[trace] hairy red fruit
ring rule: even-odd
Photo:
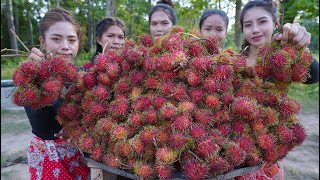
[[[122,124],[115,126],[110,130],[110,137],[111,139],[116,141],[125,140],[127,137],[129,133],[128,127],[126,125]]]
[[[194,138],[199,139],[203,137],[207,134],[207,131],[204,125],[199,123],[195,123],[191,125],[191,128],[189,134]]]
[[[197,142],[196,151],[196,153],[205,158],[205,159],[208,158],[213,155],[217,155],[220,149],[219,145],[217,145],[214,141],[214,139],[209,137],[204,137],[206,138],[201,139]]]
[[[190,86],[196,86],[201,83],[201,78],[200,74],[192,70],[190,70],[188,71],[187,69],[186,76],[187,81]]]
[[[110,103],[109,113],[114,117],[126,117],[129,112],[130,108],[129,101],[126,99],[122,98],[118,98],[116,99]]]
[[[135,174],[143,179],[150,179],[152,178],[154,174],[154,170],[152,166],[149,164],[144,163],[140,162],[138,162],[134,164],[133,170]]]
[[[129,74],[131,82],[135,85],[141,85],[146,77],[146,73],[145,73],[141,71],[135,71],[131,72],[130,76]]]
[[[172,128],[176,131],[185,131],[189,129],[192,121],[189,116],[184,115],[179,116],[175,117],[174,121],[173,119]]]
[[[173,177],[174,171],[174,169],[172,165],[167,165],[159,163],[157,164],[156,165],[156,173],[159,178],[164,179],[168,179],[172,177]]]
[[[172,149],[171,149],[167,147],[161,147],[163,148],[158,148],[156,151],[156,160],[160,162],[160,163],[167,164],[171,164],[176,161],[178,157],[178,153]]]
[[[95,146],[93,149],[91,154],[90,157],[92,157],[93,160],[100,162],[102,162],[103,158],[103,151],[102,147],[98,146]]]
[[[257,140],[259,147],[263,149],[264,150],[269,151],[275,147],[275,141],[273,137],[271,135],[267,134],[263,134],[263,135],[258,136]]]
[[[152,106],[150,98],[146,96],[142,96],[138,98],[137,98],[135,102],[134,102],[132,107],[133,107],[134,110],[138,111],[142,111],[148,109]]]
[[[214,110],[218,109],[220,107],[220,103],[219,98],[215,95],[211,94],[213,95],[207,95],[205,98],[205,105],[209,107]]]
[[[153,42],[151,36],[148,34],[146,34],[142,36],[140,40],[143,46],[147,47],[151,47],[153,44]]]
[[[198,72],[209,71],[213,63],[212,58],[209,56],[205,56],[201,57],[193,58],[191,62],[191,66],[194,66],[195,68]]]
[[[25,85],[30,84],[32,80],[31,76],[27,75],[23,75],[25,74],[20,70],[22,69],[16,69],[18,70],[14,71],[13,77],[11,78],[13,78],[13,82],[15,86],[21,86]]]
[[[164,104],[166,102],[166,98],[165,98],[161,96],[158,96],[153,99],[153,104],[156,109],[160,109]]]
[[[204,96],[203,92],[201,91],[203,90],[198,89],[194,89],[190,91],[190,96],[191,100],[195,103],[197,103],[203,100]]]
[[[175,84],[171,81],[166,81],[168,82],[164,82],[160,85],[159,89],[160,87],[160,91],[162,94],[167,96],[172,94],[174,92]]]
[[[303,143],[302,142],[306,139],[307,135],[305,130],[301,124],[295,124],[290,127],[290,128],[292,132],[292,133],[294,136],[294,140],[295,144],[299,145]]]
[[[143,130],[140,133],[140,137],[141,141],[145,144],[153,143],[154,140],[156,136],[156,128],[155,128],[152,126],[145,126]]]
[[[226,145],[226,147],[224,153],[226,159],[229,164],[234,166],[238,166],[244,162],[245,158],[245,152],[238,146],[240,145],[231,142]]]
[[[197,122],[198,122],[204,125],[208,125],[212,123],[213,123],[213,117],[212,112],[208,109],[197,109],[196,111],[195,109],[193,116]]]
[[[230,166],[228,162],[221,157],[222,156],[216,155],[218,156],[213,156],[213,157],[209,159],[209,161],[211,172],[212,173],[215,175],[219,175],[229,171],[232,170],[232,166]]]
[[[105,113],[107,109],[106,110],[106,105],[99,103],[93,102],[90,106],[91,112],[92,114],[97,116],[101,115]]]
[[[171,148],[181,150],[186,147],[188,142],[189,142],[189,138],[187,137],[182,133],[176,132],[177,133],[173,133],[169,135],[169,144]]]
[[[180,101],[184,101],[188,99],[189,97],[188,95],[186,86],[182,84],[178,84],[174,89],[173,91],[174,93],[173,95],[176,100]]]
[[[147,110],[146,110],[142,112],[143,122],[146,124],[156,124],[158,120],[158,111],[154,109],[149,109]]]
[[[83,82],[86,88],[90,89],[96,85],[97,85],[97,83],[96,76],[94,72],[87,72],[89,73],[85,73],[83,77]]]
[[[79,145],[81,148],[83,150],[88,153],[92,153],[92,152],[94,145],[94,140],[90,135],[86,134],[82,134],[80,137],[79,141]]]
[[[151,89],[157,89],[159,84],[158,79],[157,77],[152,76],[150,77],[149,77],[145,80],[144,85],[146,88]]]
[[[273,67],[277,69],[280,69],[285,68],[289,66],[291,62],[289,61],[291,61],[288,56],[288,54],[282,51],[280,51],[278,52],[273,54],[273,56],[271,58],[270,62]]]
[[[203,46],[202,46],[198,43],[194,43],[190,45],[188,51],[189,54],[193,57],[198,57],[204,54],[206,50],[205,50]]]
[[[203,163],[196,159],[192,159],[183,164],[182,169],[183,173],[186,177],[188,179],[192,180],[196,180],[205,179],[207,176],[208,178],[209,169],[207,164]]]
[[[165,103],[167,104],[163,105],[161,109],[160,110],[160,111],[162,118],[166,119],[170,119],[177,115],[177,108],[173,105],[170,103]]]
[[[284,125],[279,125],[276,130],[278,136],[277,137],[283,144],[288,144],[292,143],[292,142],[294,139],[294,137],[290,129],[288,128]]]
[[[300,104],[296,101],[288,98],[284,98],[284,100],[283,98],[281,102],[280,100],[279,108],[281,115],[285,116],[286,117],[290,117],[290,116],[299,112],[301,108]]]
[[[203,89],[209,93],[214,93],[218,90],[219,86],[219,84],[218,80],[213,77],[209,77],[205,78],[205,79],[202,85],[203,85]]]

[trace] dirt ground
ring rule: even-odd
[[[27,156],[26,154],[29,142],[32,136],[29,124],[25,113],[23,109],[18,110],[1,112],[1,179],[6,180],[22,180],[29,179],[27,160]],[[297,147],[286,156],[284,160],[285,172],[285,179],[289,180],[294,179],[304,180],[309,179],[319,179],[319,112],[307,113],[300,112],[297,116],[307,131],[308,137],[301,146]]]

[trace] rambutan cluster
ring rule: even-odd
[[[57,99],[61,97],[62,91],[67,83],[75,82],[77,78],[77,70],[75,65],[57,57],[51,57],[47,59],[42,61],[29,60],[23,61],[15,71],[13,75],[13,83],[17,88],[12,96],[12,100],[16,105],[21,106],[29,106],[35,109],[38,109],[45,106],[49,106],[53,104]]]
[[[262,78],[271,78],[277,81],[282,82],[304,82],[310,77],[309,70],[310,66],[312,62],[312,55],[309,49],[302,50],[296,49],[292,43],[288,43],[283,45],[276,41],[275,41],[270,44],[266,44],[260,47],[259,46],[258,63],[256,69],[256,73]]]
[[[66,101],[59,110],[58,120],[70,133],[71,138],[78,143],[80,148],[91,155],[93,159],[113,167],[123,169],[131,169],[133,173],[144,179],[165,178],[172,178],[175,170],[180,170],[187,179],[202,179],[222,174],[242,167],[255,166],[263,162],[272,163],[284,157],[294,147],[302,143],[306,136],[304,129],[294,117],[300,108],[299,104],[292,100],[272,83],[265,82],[252,71],[246,67],[246,59],[242,56],[238,56],[230,50],[219,51],[216,38],[212,37],[206,40],[196,38],[179,27],[174,27],[170,33],[151,42],[148,35],[143,36],[138,43],[128,39],[124,48],[120,51],[110,51],[105,54],[101,54],[96,57],[94,66],[85,72],[80,72],[77,80],[69,89],[65,96]]]

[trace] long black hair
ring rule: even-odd
[[[149,15],[149,25],[151,21],[151,16],[152,16],[154,12],[159,11],[159,10],[165,12],[168,16],[172,23],[172,25],[176,25],[177,23],[177,18],[176,14],[174,10],[174,5],[172,1],[170,0],[159,0],[156,5],[150,10]]]

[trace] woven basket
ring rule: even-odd
[[[255,166],[253,167],[249,167],[237,169],[221,175],[212,177],[207,179],[208,180],[225,180],[233,178],[237,176],[241,176],[241,175],[255,171],[261,168],[261,166]],[[105,171],[122,176],[128,178],[135,180],[139,180],[141,179],[137,176],[133,174],[127,172],[123,170],[117,169],[95,161],[90,158],[85,158],[87,161],[91,163]],[[183,178],[181,172],[175,172],[174,177],[167,180],[183,180]]]

